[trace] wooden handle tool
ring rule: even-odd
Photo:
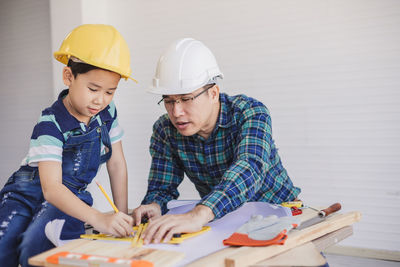
[[[339,203],[335,203],[325,209],[321,210],[320,210],[307,206],[307,208],[310,208],[318,212],[318,215],[316,215],[313,217],[301,223],[299,227],[296,228],[299,230],[300,230],[308,227],[320,222],[324,221],[327,216],[341,209],[341,204]]]
[[[319,211],[318,214],[318,216],[322,218],[326,217],[331,214],[335,212],[340,210],[341,208],[341,204],[339,203],[335,203],[333,204],[327,208]]]

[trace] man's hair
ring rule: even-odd
[[[69,59],[67,66],[71,68],[72,73],[74,77],[75,78],[76,78],[78,74],[83,74],[95,69],[103,69],[89,64],[88,64],[80,62],[74,62],[73,60]]]

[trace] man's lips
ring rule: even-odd
[[[175,124],[178,129],[182,129],[186,128],[189,124],[189,122],[176,122]]]

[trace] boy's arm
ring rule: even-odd
[[[107,162],[107,168],[109,176],[113,199],[115,204],[120,211],[126,214],[128,213],[128,189],[127,168],[122,147],[122,141],[112,144],[112,154],[111,158]]]
[[[113,214],[104,214],[89,206],[72,193],[66,186],[62,184],[62,167],[61,162],[51,161],[43,161],[38,163],[39,172],[42,189],[45,199],[50,203],[65,213],[82,221],[90,224],[103,233],[109,233],[118,236],[128,236],[131,232],[133,221],[131,217],[120,212]]]

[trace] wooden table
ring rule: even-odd
[[[219,267],[269,266],[268,263],[262,264],[266,260],[283,253],[290,253],[304,245],[306,246],[315,241],[321,250],[336,243],[341,239],[343,239],[352,233],[351,225],[360,220],[361,214],[355,211],[343,214],[334,214],[330,216],[324,221],[317,224],[301,230],[292,230],[288,235],[288,237],[284,245],[277,245],[262,247],[230,247],[209,255],[187,265],[189,267],[200,267],[204,266]],[[305,213],[301,218],[302,222],[312,217],[314,213],[310,211]],[[295,258],[295,262],[298,267],[304,254],[300,254],[300,257]],[[316,250],[318,253],[318,246]]]
[[[275,265],[276,266],[291,266],[289,262],[285,263],[288,259],[292,259],[297,266],[301,266],[303,260],[310,260],[326,248],[335,244],[349,236],[353,233],[353,229],[352,224],[360,220],[361,216],[360,212],[349,212],[344,214],[334,214],[330,216],[324,221],[317,224],[301,230],[292,230],[289,234],[287,239],[284,245],[276,245],[264,247],[228,247],[187,264],[188,267],[224,267],[255,266],[259,267]],[[125,246],[117,246],[112,243],[113,253],[111,256],[107,251],[110,247],[110,243],[102,243],[102,250],[92,250],[86,247],[83,252],[79,244],[84,243],[88,246],[93,246],[95,241],[97,248],[100,241],[76,240],[65,245],[40,254],[29,259],[30,264],[36,266],[52,266],[44,264],[46,257],[56,252],[65,250],[74,252],[89,253],[99,253],[95,255],[99,255],[130,258],[136,253],[143,254],[143,259],[147,259],[153,262],[155,267],[174,266],[179,266],[179,261],[183,256],[181,253],[172,251],[147,250],[147,254],[143,252],[146,248],[141,248],[143,251],[134,251],[129,245]],[[304,210],[304,213],[300,217],[302,222],[317,214],[310,210]]]

